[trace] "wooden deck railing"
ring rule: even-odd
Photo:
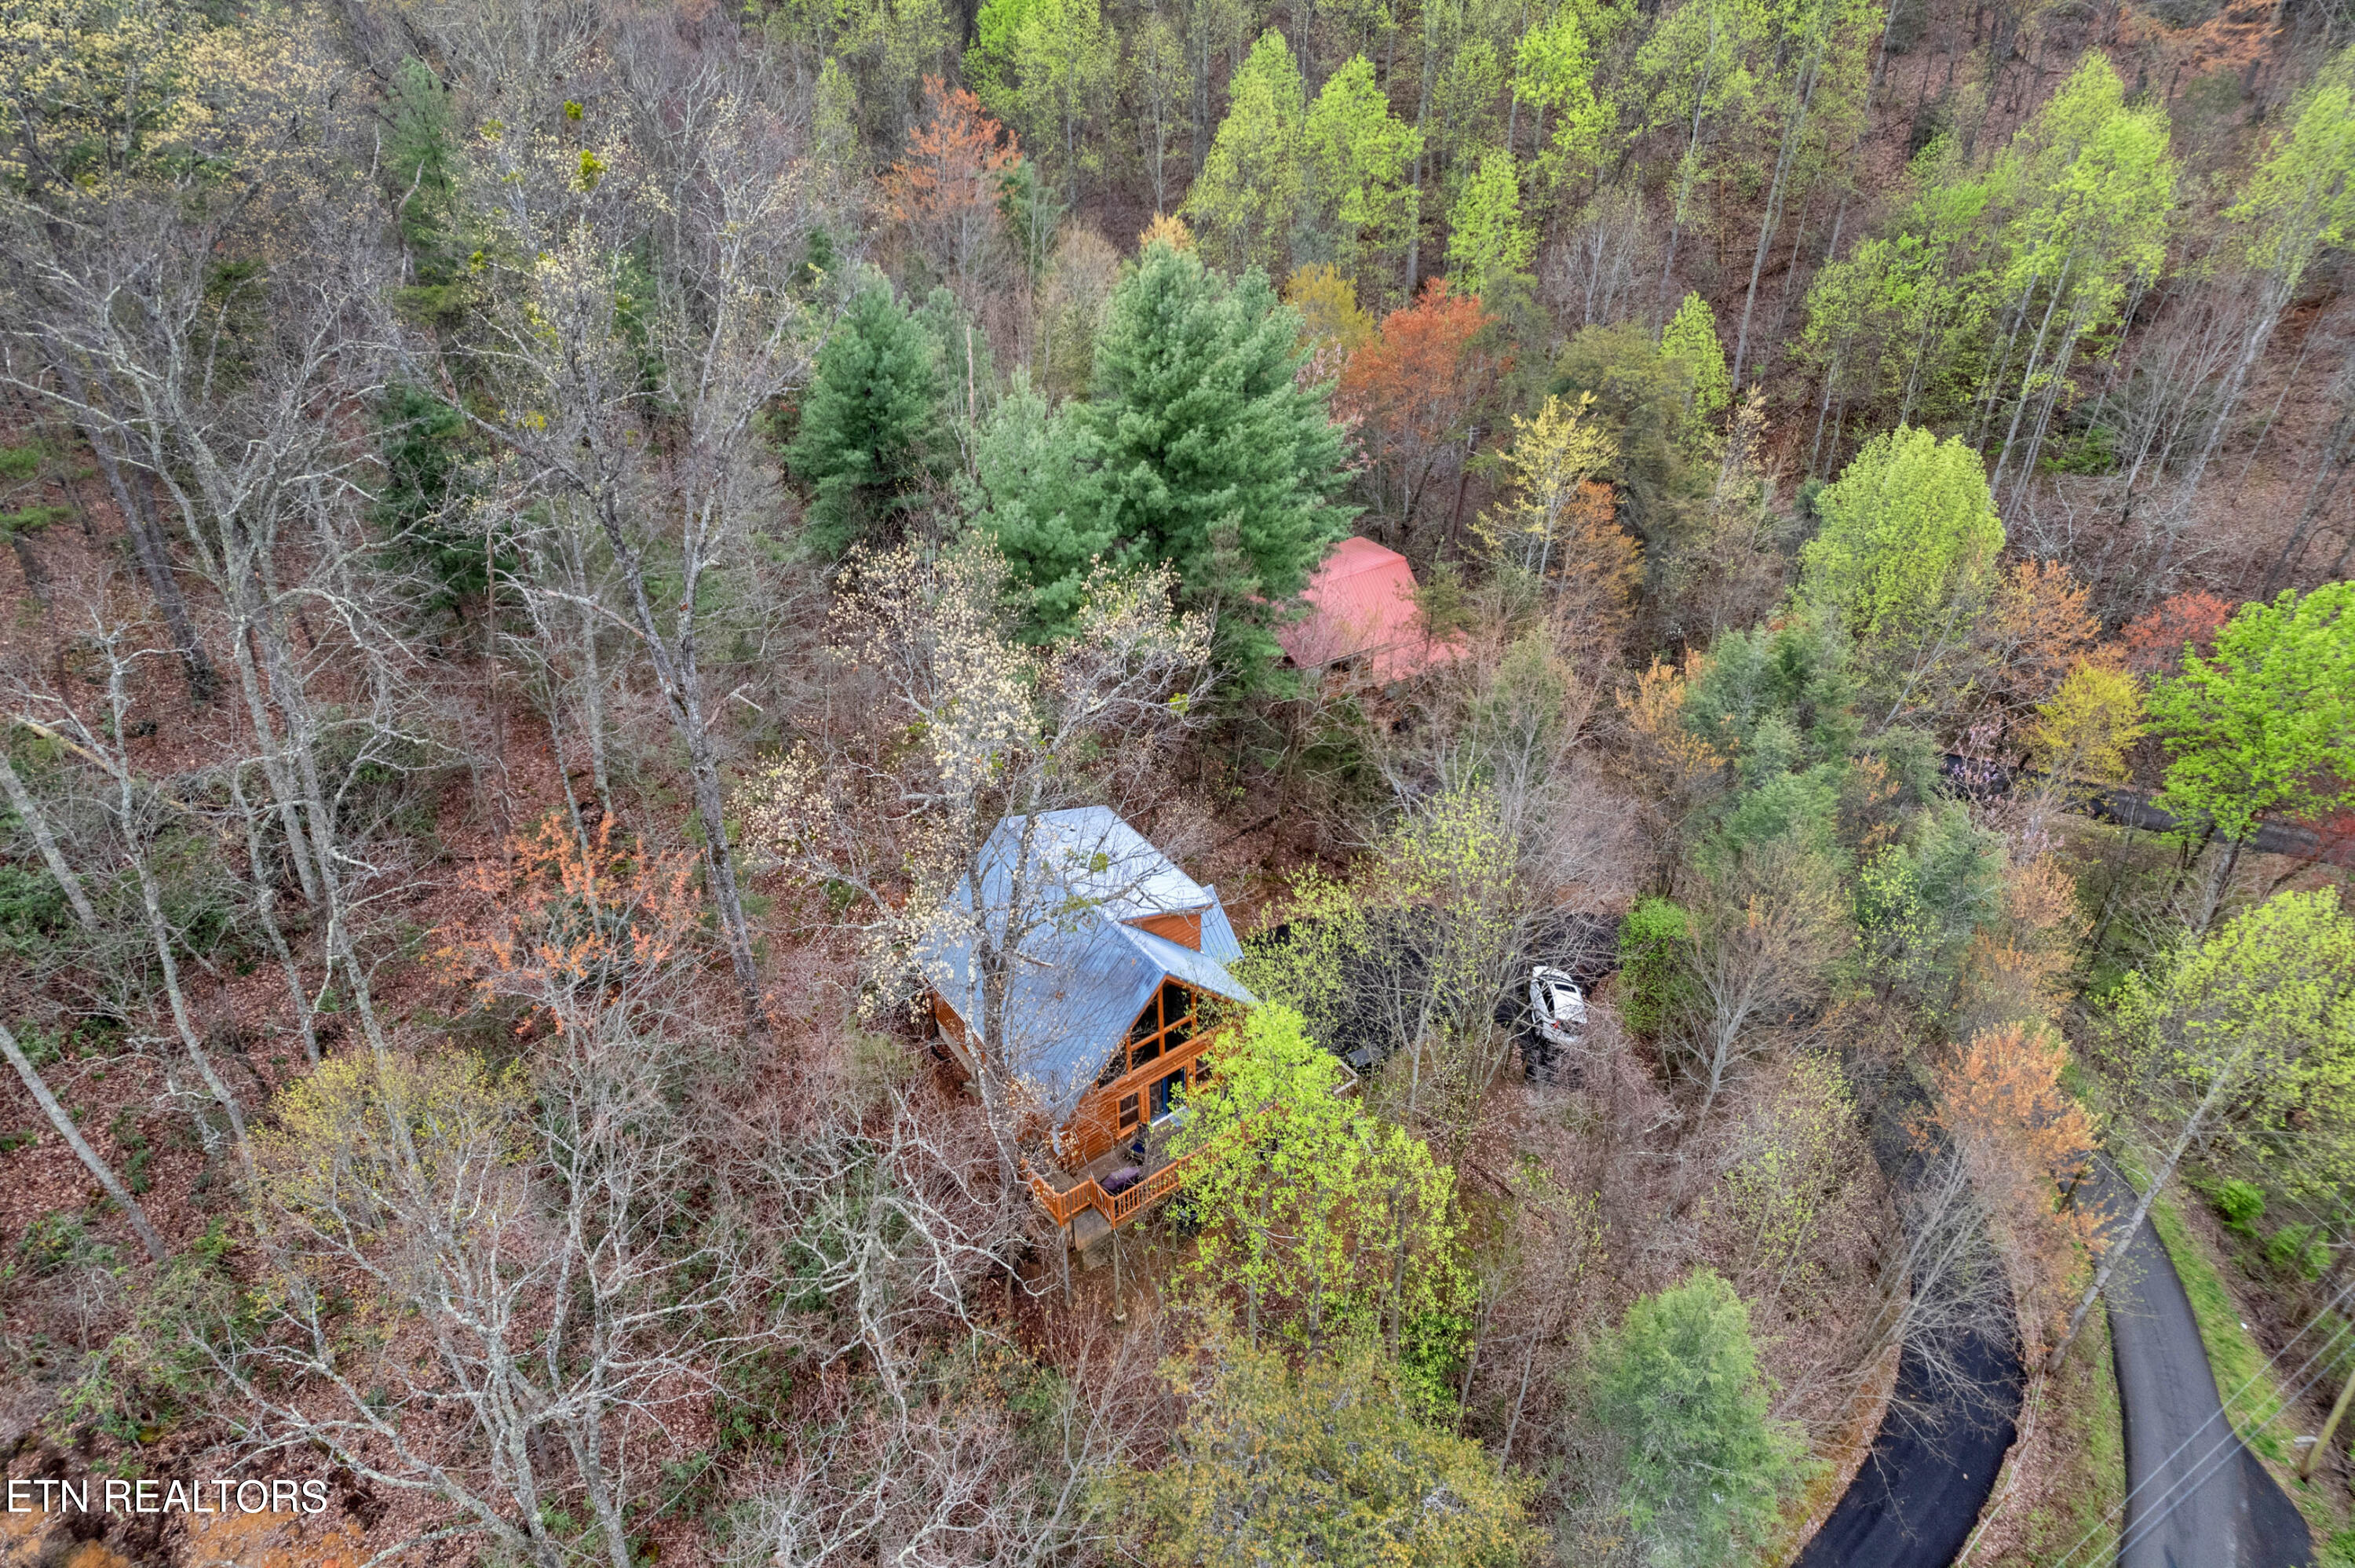
[[[1166,1163],[1118,1194],[1107,1193],[1096,1178],[1086,1178],[1067,1191],[1059,1191],[1026,1164],[1024,1171],[1035,1197],[1058,1225],[1068,1225],[1082,1210],[1093,1207],[1115,1229],[1137,1216],[1183,1184],[1185,1169],[1220,1145],[1212,1144]],[[1279,1114],[1280,1107],[1265,1107],[1224,1135],[1229,1139],[1247,1132],[1271,1115]],[[1354,1095],[1360,1086],[1357,1075],[1345,1067],[1343,1079],[1332,1090],[1337,1098]]]
[[[1059,1192],[1036,1171],[1027,1171],[1032,1193],[1058,1225],[1068,1225],[1082,1209],[1093,1208],[1114,1228],[1129,1222],[1182,1185],[1186,1168],[1205,1150],[1198,1150],[1183,1158],[1172,1160],[1115,1194],[1107,1192],[1094,1177],[1087,1178],[1067,1191]]]

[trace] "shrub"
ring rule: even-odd
[[[1624,923],[1620,936],[1623,1021],[1631,1033],[1646,1039],[1658,1033],[1689,1000],[1690,988],[1682,956],[1690,936],[1690,921],[1684,908],[1665,897],[1646,897],[1638,901]]]
[[[2265,1204],[2264,1192],[2257,1184],[2237,1179],[2230,1179],[2218,1183],[2210,1192],[2211,1201],[2218,1214],[2228,1227],[2254,1239],[2255,1223],[2264,1213]]]

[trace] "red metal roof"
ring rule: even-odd
[[[1462,656],[1460,641],[1434,641],[1426,635],[1414,598],[1415,579],[1404,556],[1369,539],[1354,536],[1339,541],[1314,575],[1302,596],[1309,612],[1302,619],[1276,629],[1275,637],[1293,664],[1305,670],[1319,670],[1345,659],[1364,658],[1366,670],[1379,682],[1397,680]]]

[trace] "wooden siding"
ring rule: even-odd
[[[1157,915],[1131,920],[1127,923],[1135,927],[1177,942],[1197,952],[1201,950],[1202,911],[1195,910]]]

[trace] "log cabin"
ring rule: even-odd
[[[1215,888],[1199,885],[1115,813],[1100,806],[1005,819],[993,831],[979,857],[980,905],[969,875],[955,892],[954,908],[966,913],[921,952],[943,1054],[969,1081],[988,1058],[1011,1066],[1000,1075],[1024,1107],[1031,1191],[1073,1245],[1083,1251],[1176,1190],[1183,1171],[1160,1151],[1192,1086],[1204,1076],[1220,1033],[1211,1016],[1255,1000],[1227,969],[1242,952]],[[974,949],[977,940],[994,944],[1008,977],[998,1019],[989,1020]]]

